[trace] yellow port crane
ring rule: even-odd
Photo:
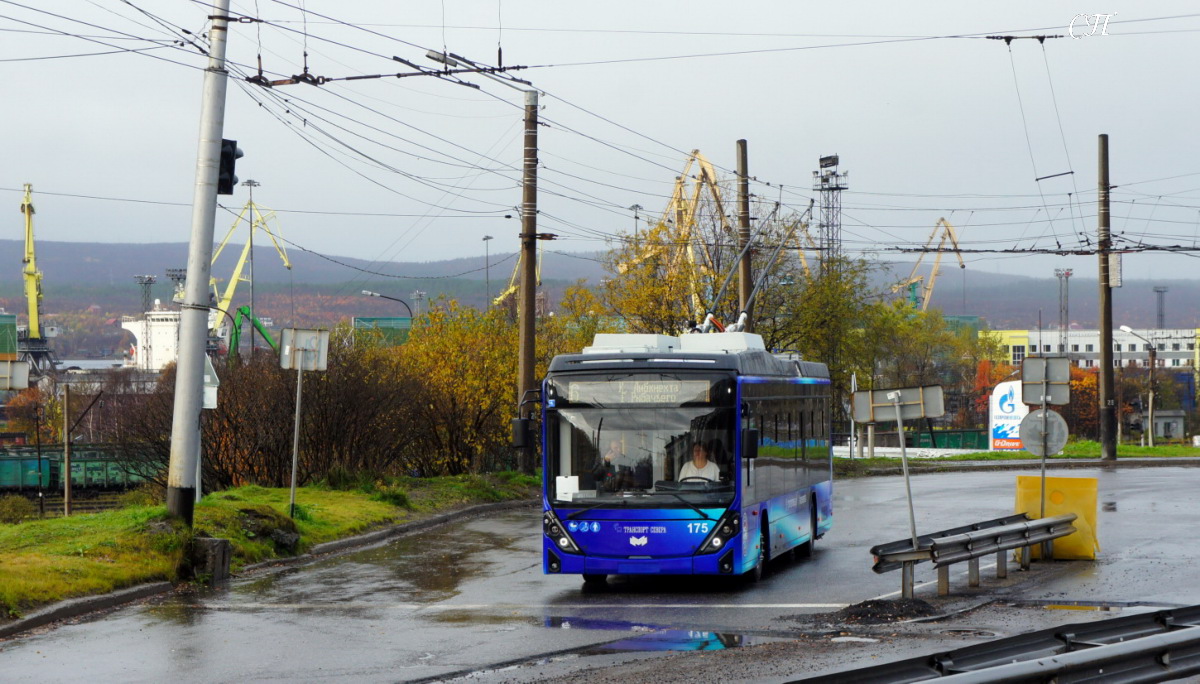
[[[520,281],[521,264],[523,256],[519,254],[517,260],[514,270],[507,287],[503,290],[493,299],[492,304],[495,307],[500,307],[506,305],[507,301],[518,293]],[[539,250],[535,266],[536,272],[535,283],[535,287],[541,287],[541,269],[542,265],[541,250]]]
[[[909,288],[909,301],[915,308],[918,304],[918,291],[924,280],[925,286],[919,297],[920,311],[926,311],[930,303],[943,254],[947,249],[947,243],[952,246],[952,250],[957,258],[960,268],[965,269],[955,229],[945,218],[939,218],[925,246],[924,250],[918,258],[908,278],[892,287],[892,292],[897,293],[905,288]],[[935,251],[935,259],[927,281],[919,272],[923,259],[931,251]],[[936,239],[937,247],[932,248]]]
[[[253,247],[253,238],[256,230],[264,231],[274,246],[288,271],[292,268],[285,249],[271,228],[269,221],[276,220],[275,213],[268,209],[265,215],[251,199],[245,205],[214,252],[211,262],[214,266],[235,231],[247,220],[251,226],[246,242],[230,278],[223,292],[218,289],[218,282],[215,277],[210,279],[216,304],[217,314],[225,313],[231,317],[230,307],[239,282],[251,282],[251,275],[243,276],[243,270]],[[221,326],[210,323],[210,328],[215,329]],[[210,316],[210,321],[217,320]]]
[[[54,336],[55,332],[53,328],[42,329],[41,321],[42,273],[37,269],[34,237],[33,218],[35,211],[32,201],[32,185],[27,183],[23,187],[24,193],[20,208],[24,218],[24,235],[25,239],[22,271],[28,310],[28,321],[26,333],[18,338],[18,353],[20,359],[29,363],[31,374],[37,376],[44,375],[54,369],[54,359],[47,342],[47,337]]]
[[[639,255],[627,262],[618,264],[618,273],[623,273],[648,259],[665,257],[669,273],[678,273],[689,267],[693,275],[689,294],[696,312],[704,312],[706,308],[703,290],[706,283],[710,288],[714,279],[714,268],[712,258],[705,246],[697,243],[694,234],[705,194],[713,203],[712,215],[720,222],[720,231],[732,232],[726,214],[716,171],[710,162],[697,149],[691,152],[681,174],[677,176],[671,197],[658,223],[659,227],[673,225],[669,239],[648,246]]]
[[[23,266],[24,289],[27,301],[29,318],[27,335],[29,339],[41,339],[40,320],[40,305],[42,298],[42,273],[37,269],[34,238],[33,217],[35,210],[31,199],[32,187],[29,183],[23,185],[24,195],[20,209],[25,218],[25,235]]]

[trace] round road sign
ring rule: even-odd
[[[1036,456],[1054,455],[1060,453],[1066,444],[1069,432],[1067,424],[1060,414],[1052,410],[1045,410],[1045,437],[1043,441],[1043,409],[1037,409],[1029,413],[1021,422],[1019,428],[1019,436],[1021,440],[1023,449]],[[1043,453],[1043,442],[1046,446]]]

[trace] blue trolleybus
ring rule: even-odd
[[[582,353],[555,357],[542,386],[542,441],[544,474],[543,569],[547,574],[581,574],[586,583],[601,583],[611,574],[738,575],[749,572],[756,579],[767,561],[788,552],[804,556],[832,525],[829,374],[825,364],[777,358],[765,350],[760,337],[746,332],[684,335],[599,335]]]

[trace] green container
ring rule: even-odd
[[[0,313],[0,361],[16,360],[18,351],[17,346],[17,318],[15,314]]]
[[[15,488],[21,486],[21,479],[22,461],[14,459],[0,461],[0,488]]]
[[[934,448],[936,443],[936,448],[957,449],[988,450],[987,430],[979,429],[973,430],[934,430],[932,439],[929,431],[913,432],[906,432],[908,446],[915,448]]]
[[[386,345],[397,346],[404,344],[408,338],[412,323],[412,319],[408,317],[353,317],[352,322],[354,330],[375,331],[381,335]]]

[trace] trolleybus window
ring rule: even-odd
[[[734,469],[732,455],[735,412],[732,406],[732,380],[639,374],[635,380],[627,377],[552,379],[553,410],[547,411],[548,497],[558,506],[578,506],[582,502],[589,506],[654,507],[726,506],[733,498]],[[687,473],[706,473],[680,476],[685,463],[693,463]]]

